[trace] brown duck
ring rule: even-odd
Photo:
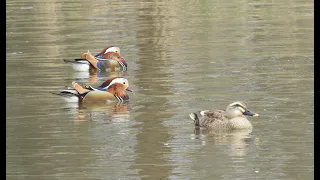
[[[226,110],[216,110],[218,109],[200,111],[199,113],[193,113],[189,114],[190,118],[194,120],[195,124],[196,127],[200,127],[209,129],[214,130],[225,130],[246,129],[252,129],[252,125],[245,115],[250,116],[258,117],[260,115],[259,114],[249,111],[246,106],[243,102],[237,101],[238,102],[234,102],[227,106]]]

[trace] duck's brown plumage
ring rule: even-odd
[[[244,103],[240,102],[234,102],[229,105],[226,109],[227,110],[209,110],[201,111],[200,114],[195,113],[191,113],[189,116],[195,121],[195,125],[199,127],[201,127],[218,130],[223,129],[248,129],[253,128],[251,124],[244,115],[259,116],[258,114],[250,112],[246,107]]]
[[[102,49],[99,53],[94,56],[89,52],[82,54],[80,59],[78,59],[68,60],[64,59],[64,62],[72,64],[72,68],[77,71],[88,71],[92,74],[96,73],[100,71],[114,72],[121,71],[127,71],[127,64],[125,60],[120,54],[120,49],[119,47],[111,46],[106,46],[106,47]]]
[[[80,93],[81,92],[77,90],[75,86],[74,87],[79,93],[84,95],[79,99],[81,102],[88,101],[108,101],[106,100],[115,101],[125,101],[129,100],[129,98],[128,94],[124,91],[128,88],[124,86],[125,85],[118,83],[116,83],[109,86],[106,91],[96,91],[92,90],[88,91],[88,90],[82,87],[84,93]]]
[[[108,52],[100,57],[101,58],[104,60],[98,59],[97,59],[89,52],[82,54],[81,58],[83,58],[87,60],[92,66],[89,67],[92,68],[98,69],[104,71],[125,71],[127,68],[127,64],[125,60],[119,53],[113,52]]]
[[[124,100],[129,100],[129,97],[125,91],[127,89],[121,84],[117,83],[112,85],[111,84],[110,88],[107,89],[107,93],[108,92],[114,95],[115,96],[120,97]]]
[[[204,115],[200,121],[200,126],[204,127],[217,126],[218,128],[222,128],[219,126],[225,126],[228,122],[228,118],[226,117],[225,110],[210,110],[212,111],[208,111],[204,112]]]
[[[60,91],[59,95],[65,96],[65,97],[69,95],[77,96],[79,102],[94,101],[115,101],[122,102],[130,100],[128,94],[124,91],[130,91],[129,86],[128,80],[122,77],[113,77],[108,79],[107,80],[107,81],[97,88],[92,88],[94,87],[88,86],[83,87],[76,82],[72,82],[72,85],[73,89],[68,89]]]

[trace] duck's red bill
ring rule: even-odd
[[[125,89],[130,92],[134,92],[130,89],[129,88]]]

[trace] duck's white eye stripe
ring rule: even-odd
[[[233,102],[235,103],[230,104],[230,106],[236,106],[241,107],[245,109],[246,108],[245,105],[241,104],[243,103],[237,102]]]
[[[240,104],[237,102],[230,104],[230,106],[235,106]]]
[[[113,84],[118,83],[126,82],[126,79],[122,78],[117,78],[113,80],[112,80],[109,86]]]
[[[105,54],[109,52],[117,52],[121,50],[117,47],[111,47],[107,49],[104,53]]]
[[[110,84],[107,86],[102,89],[107,89],[112,85],[116,83],[129,84],[127,80],[123,78],[117,78],[113,80],[112,80]]]

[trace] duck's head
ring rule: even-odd
[[[259,114],[253,112],[248,109],[246,105],[242,102],[241,101],[238,101],[234,102],[228,105],[226,109],[226,113],[228,117],[228,118],[232,118],[234,117],[246,115],[248,116],[259,117]]]
[[[120,57],[120,48],[119,47],[111,46],[107,46],[98,54],[101,56],[102,56],[108,53],[109,52],[111,52],[118,53]]]
[[[119,53],[113,52],[108,52],[101,57],[104,59],[110,59],[115,60],[119,62],[125,62],[125,60],[122,56],[121,57]]]
[[[102,88],[106,90],[113,86],[114,85],[118,88],[122,87],[121,88],[121,89],[126,90],[132,92],[131,88],[130,90],[129,87],[129,83],[127,79],[123,77],[113,77],[109,78],[99,87]]]

